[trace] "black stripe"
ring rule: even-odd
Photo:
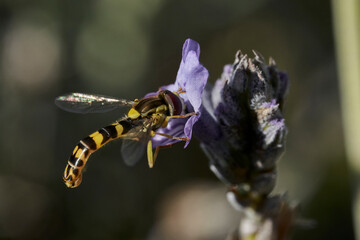
[[[83,160],[79,159],[76,161],[76,166],[78,167],[82,167],[84,164]]]
[[[139,101],[134,108],[137,111],[141,114],[146,113],[152,110],[154,113],[156,110],[156,108],[164,104],[165,102],[161,99],[157,97],[146,97],[148,98],[144,98]]]
[[[66,171],[64,176],[67,177],[69,174],[71,166],[69,164],[66,168]]]
[[[98,131],[103,137],[103,141],[102,139],[101,145],[105,144],[109,139],[110,137],[110,133],[105,130],[107,129],[103,128]]]
[[[122,125],[123,129],[123,130],[122,134],[126,134],[131,128],[132,130],[132,125],[129,121],[123,120],[124,121],[120,121],[119,124]]]
[[[89,153],[89,149],[84,146],[83,155],[84,153],[84,159],[87,159],[90,152]]]
[[[95,141],[90,137],[89,136],[83,139],[82,140],[83,143],[92,150],[96,150],[97,149]]]
[[[107,131],[110,135],[111,138],[115,138],[117,137],[117,133],[116,129],[114,125],[112,125],[102,128]]]
[[[74,170],[73,168],[73,173],[76,177],[79,173],[79,169],[75,168]]]
[[[88,147],[84,145],[84,144],[80,142],[78,145],[78,149],[81,149],[84,155],[84,159],[86,159],[88,157],[89,153],[89,151]]]
[[[69,158],[68,162],[70,162],[73,166],[78,167],[82,167],[84,165],[84,161],[79,158],[75,158],[73,155]],[[86,150],[88,151],[87,148]]]
[[[68,162],[72,164],[74,166],[76,166],[76,162],[77,158],[75,158],[75,155],[71,155],[68,160]]]

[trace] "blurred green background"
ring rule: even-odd
[[[174,82],[181,57],[182,43],[189,37],[201,44],[201,61],[210,72],[209,82],[214,82],[220,75],[224,65],[233,62],[235,53],[239,48],[249,55],[254,48],[268,58],[273,56],[279,68],[288,72],[290,79],[290,90],[286,101],[285,115],[288,128],[287,149],[279,164],[279,175],[275,193],[287,192],[291,200],[300,203],[301,216],[317,221],[316,228],[305,230],[297,227],[292,233],[293,239],[353,239],[349,181],[344,152],[330,5],[329,1],[287,0],[192,0],[177,1],[173,0],[76,0],[46,1],[0,0],[0,183],[0,239],[225,239],[226,235],[237,226],[239,216],[227,203],[225,197],[226,189],[208,169],[208,162],[195,139],[185,151],[182,144],[161,151],[154,169],[148,169],[145,159],[134,167],[126,167],[121,158],[119,142],[111,143],[92,155],[81,186],[76,189],[67,189],[61,179],[67,160],[75,145],[82,138],[119,118],[119,112],[95,115],[80,115],[64,112],[54,106],[54,97],[73,91],[108,95],[129,99],[139,98],[163,85]]]

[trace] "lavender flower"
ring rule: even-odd
[[[203,95],[203,104],[200,110],[201,117],[194,129],[194,134],[200,139],[202,148],[210,160],[210,168],[220,180],[229,185],[228,199],[233,206],[242,212],[244,216],[241,221],[237,238],[242,239],[262,233],[267,232],[267,239],[283,239],[275,236],[285,235],[279,230],[285,222],[289,225],[283,230],[286,231],[293,221],[293,208],[288,205],[284,196],[270,197],[268,196],[275,186],[276,174],[276,161],[284,150],[284,143],[287,130],[282,114],[283,102],[288,86],[288,79],[286,74],[278,70],[272,58],[267,66],[262,56],[254,50],[255,58],[250,58],[239,51],[236,55],[234,64],[225,66],[221,78],[215,82],[214,86],[207,85]],[[250,224],[251,232],[243,229]],[[265,222],[270,224],[266,230]]]
[[[185,91],[179,95],[184,101],[186,108],[184,114],[191,112],[196,112],[198,114],[185,119],[171,119],[167,127],[158,129],[158,132],[164,133],[172,136],[181,137],[187,137],[188,141],[186,142],[185,147],[189,144],[192,136],[192,130],[194,125],[199,119],[201,115],[200,108],[202,104],[202,94],[208,79],[208,70],[199,62],[200,50],[200,46],[195,40],[187,39],[183,45],[182,58],[175,82],[176,83],[161,87],[161,89],[166,89],[175,92],[181,89]],[[157,134],[152,140],[153,147],[159,146],[163,146],[175,143],[177,140],[166,138]],[[151,93],[150,95],[155,93]]]
[[[275,163],[279,156],[283,152],[286,128],[282,115],[283,99],[287,89],[288,81],[286,74],[277,70],[274,60],[270,60],[270,65],[266,65],[262,56],[254,51],[256,58],[252,59],[238,51],[234,64],[225,66],[224,71],[220,79],[216,81],[214,87],[207,87],[203,97],[204,104],[200,111],[202,115],[195,129],[195,133],[202,143],[202,147],[210,159],[210,167],[220,179],[236,188],[244,195],[267,195],[274,187],[276,174]]]

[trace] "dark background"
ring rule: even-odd
[[[330,1],[240,0],[198,0],[192,1],[160,0],[42,1],[0,0],[0,180],[0,239],[162,239],[223,239],[238,223],[238,215],[225,200],[226,188],[213,175],[208,168],[208,161],[199,148],[196,138],[184,151],[182,143],[161,152],[154,169],[148,169],[145,159],[134,167],[126,167],[120,156],[120,142],[113,142],[91,156],[81,187],[67,190],[61,179],[66,162],[75,145],[80,139],[119,118],[119,112],[95,115],[78,115],[61,111],[53,103],[56,96],[73,91],[104,94],[129,99],[139,98],[163,85],[174,82],[180,61],[182,44],[189,37],[201,44],[201,61],[210,73],[209,82],[213,82],[220,76],[224,65],[233,62],[235,53],[239,49],[251,55],[254,48],[267,58],[275,58],[279,69],[289,72],[290,87],[285,110],[286,123],[288,127],[287,150],[279,164],[279,177],[275,193],[287,192],[291,200],[300,204],[301,216],[318,222],[315,228],[308,230],[296,228],[292,235],[294,239],[353,239],[351,218],[349,180],[343,146],[340,109],[332,27]]]

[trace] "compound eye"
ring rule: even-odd
[[[182,113],[183,109],[183,102],[181,98],[177,95],[170,91],[166,91],[164,94],[165,101],[166,101],[169,107],[170,113],[171,116],[178,115],[179,115]]]

